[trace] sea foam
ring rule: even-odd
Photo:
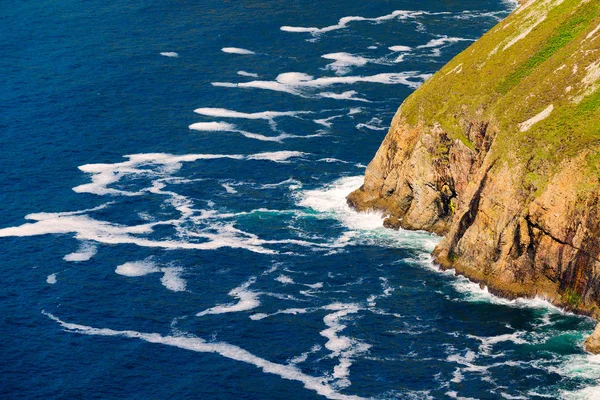
[[[232,54],[245,55],[252,55],[257,54],[253,51],[241,48],[231,47],[224,47],[226,48],[222,48],[222,51],[226,53]]]
[[[154,262],[150,260],[146,260],[144,261],[128,262],[120,265],[116,267],[115,271],[117,274],[129,277],[137,277],[146,275],[152,273],[159,272],[160,270]]]
[[[354,55],[344,52],[340,52],[338,53],[332,53],[323,55],[322,58],[334,60],[334,62],[327,65],[326,69],[330,69],[341,75],[347,73],[354,67],[358,67],[363,66],[372,61],[373,60],[360,56]]]
[[[89,326],[64,322],[50,313],[43,311],[42,313],[63,327],[66,331],[86,335],[117,337],[122,337],[142,340],[150,343],[166,345],[201,353],[214,353],[230,359],[253,365],[267,373],[276,375],[284,379],[301,382],[305,388],[329,399],[350,400],[362,400],[359,396],[341,394],[325,381],[324,377],[316,377],[305,374],[293,364],[278,364],[257,356],[237,346],[224,342],[208,342],[203,339],[189,335],[181,336],[164,336],[157,333],[145,333],[132,330],[126,330],[120,331],[107,328],[96,328]]]
[[[70,262],[82,262],[90,260],[97,252],[97,246],[94,244],[89,242],[85,242],[80,245],[79,249],[75,252],[65,255],[63,259]]]
[[[203,316],[211,314],[218,314],[247,311],[260,306],[259,297],[261,293],[249,290],[249,287],[256,282],[256,277],[251,277],[249,280],[240,286],[233,289],[229,292],[229,296],[239,299],[237,303],[226,305],[218,305],[203,311],[196,314],[198,316]]]
[[[314,78],[314,77],[303,73],[291,72],[281,74],[273,81],[255,81],[235,83],[225,82],[212,82],[212,86],[234,88],[250,88],[275,91],[287,93],[304,97],[310,97],[314,91],[319,90],[334,85],[350,85],[358,83],[374,83],[390,85],[401,84],[413,89],[417,88],[432,75],[412,71],[406,72],[392,73],[384,73],[368,76],[343,76]]]
[[[420,11],[414,11],[396,10],[389,14],[378,17],[370,18],[359,16],[351,16],[340,18],[337,24],[332,25],[321,28],[311,27],[303,27],[283,26],[279,29],[286,32],[301,33],[309,33],[315,36],[328,32],[345,28],[352,22],[372,22],[379,23],[390,20],[397,19],[403,19],[412,18],[420,15],[427,14],[427,13]]]

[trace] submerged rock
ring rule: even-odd
[[[600,319],[600,2],[539,0],[526,2],[509,17],[449,63],[404,102],[394,118],[387,136],[366,171],[364,185],[348,196],[348,204],[359,210],[380,210],[388,214],[386,227],[429,231],[445,236],[433,252],[437,262],[444,268],[451,268],[475,281],[486,285],[493,293],[510,298],[540,296],[563,308]],[[585,346],[592,351],[600,351],[599,346]]]

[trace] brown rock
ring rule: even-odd
[[[444,236],[434,251],[435,260],[444,268],[451,268],[488,288],[493,293],[511,298],[540,296],[563,308],[600,319],[600,131],[597,123],[600,113],[596,102],[564,96],[589,78],[581,76],[582,68],[565,68],[567,59],[588,66],[584,71],[596,71],[598,38],[592,34],[593,22],[567,46],[556,50],[551,59],[533,70],[524,69],[528,61],[518,59],[525,54],[534,57],[539,46],[555,29],[551,25],[524,36],[519,24],[528,24],[530,15],[546,12],[541,2],[530,2],[456,58],[407,99],[393,119],[389,132],[366,171],[364,185],[348,196],[348,203],[359,210],[379,209],[388,215],[386,227],[429,231]],[[597,18],[598,2],[574,2],[555,11],[565,20],[579,14]],[[524,130],[523,125],[550,105],[552,114]],[[541,24],[556,24],[548,19]]]
[[[588,352],[596,354],[600,354],[600,324],[598,324],[595,329],[593,333],[586,339],[585,344],[585,348]]]

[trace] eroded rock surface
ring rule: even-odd
[[[452,268],[502,296],[542,296],[558,306],[600,319],[600,79],[590,78],[600,56],[600,2],[539,0],[528,2],[446,66],[405,101],[394,118],[388,134],[366,171],[364,185],[348,196],[348,203],[359,210],[380,210],[386,214],[385,225],[391,228],[426,230],[445,236],[434,251],[436,261],[444,268]],[[596,344],[586,344],[588,349],[600,350]],[[545,17],[538,23],[530,23],[541,15]]]

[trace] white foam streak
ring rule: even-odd
[[[357,97],[355,96],[358,95],[358,92],[351,90],[353,91],[346,91],[342,93],[326,92],[319,93],[319,97],[329,98],[337,100],[346,100],[364,102],[368,103],[372,102],[363,98]]]
[[[419,49],[430,48],[434,48],[443,46],[447,44],[452,44],[457,43],[463,41],[475,41],[471,39],[470,39],[455,37],[449,37],[444,35],[440,37],[435,39],[430,40],[427,44],[419,46],[416,47]]]
[[[90,193],[100,195],[111,195],[138,196],[144,194],[144,191],[130,192],[107,187],[117,182],[125,176],[147,176],[154,177],[173,173],[180,169],[183,162],[195,162],[201,160],[228,159],[239,160],[268,160],[276,162],[286,162],[288,158],[303,156],[306,153],[294,152],[267,152],[249,155],[201,154],[173,155],[166,153],[145,153],[126,155],[129,160],[124,162],[109,164],[88,164],[78,167],[81,171],[91,174],[91,183],[81,185],[72,189],[77,193]],[[160,170],[148,169],[139,169],[143,166],[156,166]],[[211,125],[211,129],[217,127],[225,128],[225,125]],[[202,125],[202,129],[208,129],[207,125]],[[85,211],[79,211],[75,213],[85,213]],[[233,129],[233,125],[227,128]]]
[[[318,124],[327,127],[325,128],[330,128],[333,124],[331,121],[338,118],[342,117],[341,115],[338,115],[334,116],[322,119],[317,119],[313,121]]]
[[[237,72],[238,75],[248,77],[258,78],[259,76],[258,74],[254,73],[252,73],[248,72],[241,70]]]
[[[222,122],[202,122],[189,125],[190,130],[209,132],[234,132],[239,133],[248,138],[264,141],[275,142],[281,142],[286,139],[293,138],[313,138],[321,135],[319,134],[309,135],[303,136],[287,134],[283,133],[276,136],[267,136],[240,130],[233,124]],[[197,109],[195,112],[206,115],[211,115],[233,118],[260,119],[268,119],[274,128],[275,125],[273,119],[278,116],[287,115],[289,116],[299,114],[297,113],[283,113],[269,112],[250,114],[243,113],[222,109]]]
[[[254,81],[237,83],[219,82],[212,82],[213,86],[237,88],[250,88],[276,91],[288,93],[305,97],[309,96],[311,90],[318,89],[334,85],[364,83],[376,83],[389,85],[394,84],[401,84],[413,89],[417,88],[432,75],[430,74],[420,74],[414,71],[396,73],[382,73],[370,76],[344,76],[315,78],[306,74],[294,72],[281,74],[277,77],[275,81]]]
[[[179,220],[164,221],[132,226],[124,226],[112,224],[108,222],[96,220],[87,216],[72,216],[50,215],[45,219],[15,227],[0,229],[0,237],[15,236],[23,237],[50,234],[75,234],[76,239],[114,245],[119,244],[132,244],[142,247],[147,247],[169,249],[181,249],[214,250],[225,247],[245,249],[249,251],[266,254],[274,254],[275,251],[261,247],[265,244],[277,244],[281,241],[264,241],[252,235],[246,234],[229,226],[214,227],[218,233],[206,232],[194,235],[207,239],[208,241],[200,243],[172,240],[152,240],[136,236],[142,234],[148,234],[152,232],[154,227],[158,225],[177,225]],[[296,244],[310,246],[308,242],[292,241]],[[191,232],[189,236],[194,236]]]
[[[106,328],[96,328],[88,326],[64,322],[50,313],[44,312],[42,313],[62,326],[66,331],[80,334],[102,336],[123,337],[142,340],[151,343],[168,345],[187,350],[204,353],[214,353],[230,359],[253,365],[267,373],[276,375],[284,379],[302,382],[306,389],[311,390],[329,399],[352,400],[361,400],[358,396],[340,394],[325,382],[323,378],[315,377],[305,374],[292,364],[288,365],[274,363],[259,357],[237,346],[224,342],[207,342],[201,338],[190,336],[164,336],[157,333],[144,333],[131,330],[118,331]]]
[[[231,54],[246,55],[252,55],[257,54],[254,52],[246,49],[233,47],[226,47],[221,49],[223,52]]]
[[[339,362],[334,368],[332,376],[335,381],[336,387],[348,387],[351,383],[348,378],[353,358],[359,354],[367,351],[371,346],[355,339],[338,334],[347,327],[340,322],[350,314],[358,313],[361,309],[357,305],[353,304],[334,303],[323,308],[334,312],[327,315],[322,319],[328,328],[319,333],[329,340],[325,344],[326,348],[331,351],[331,357],[339,357]]]
[[[255,120],[261,119],[266,120],[272,120],[279,117],[293,117],[302,114],[307,114],[311,112],[293,111],[286,111],[282,112],[274,111],[269,111],[250,113],[241,112],[220,108],[208,108],[204,107],[195,109],[194,112],[201,115],[213,117],[246,119]]]
[[[203,311],[196,314],[198,316],[203,316],[211,314],[218,314],[247,311],[255,308],[260,305],[259,296],[261,293],[249,290],[249,287],[256,282],[256,277],[251,277],[249,280],[240,286],[233,289],[228,293],[231,296],[238,299],[237,303],[226,305],[218,305]]]
[[[229,131],[227,132],[237,131],[237,127],[233,124],[222,122],[200,122],[189,125],[189,129],[193,130],[202,131]]]
[[[379,23],[397,18],[402,19],[413,18],[420,15],[425,14],[425,12],[419,11],[413,11],[397,10],[389,14],[380,17],[370,18],[359,16],[348,16],[340,19],[337,24],[328,26],[322,28],[310,27],[303,27],[283,26],[279,29],[286,32],[301,33],[309,33],[315,36],[317,36],[327,32],[346,28],[350,22],[357,22],[366,21]]]
[[[292,158],[299,158],[308,154],[297,151],[279,151],[277,152],[270,152],[260,153],[252,155],[247,156],[246,159],[251,160],[265,160],[277,162],[286,162]]]
[[[383,121],[379,118],[374,117],[369,121],[370,122],[357,124],[356,127],[357,129],[361,129],[365,128],[371,130],[381,131],[386,130],[389,128],[385,126],[382,126]]]
[[[307,308],[292,308],[288,309],[279,310],[271,314],[261,313],[257,313],[250,316],[250,319],[255,320],[259,320],[270,317],[282,314],[292,315],[303,314],[317,310],[316,308],[309,309]]]

